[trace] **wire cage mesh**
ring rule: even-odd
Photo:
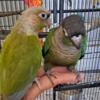
[[[78,14],[84,16],[85,20],[86,23],[90,23],[89,24],[87,27],[88,31],[87,30],[88,43],[88,47],[86,51],[85,57],[81,60],[78,63],[76,67],[77,70],[85,73],[85,80],[77,84],[71,85],[60,85],[54,88],[47,91],[46,91],[38,97],[37,96],[37,100],[99,100],[100,98],[100,2],[99,0],[95,1],[98,3],[95,3],[95,8],[93,8],[94,6],[94,1],[92,0],[43,0],[43,7],[44,7],[47,9],[51,10],[52,14],[51,16],[52,22],[55,25],[51,26],[54,27],[60,23],[63,18],[72,14]],[[25,5],[24,0],[0,0],[0,38],[1,40],[4,39],[4,38],[16,21],[22,11],[28,7],[29,6]],[[19,99],[22,95],[24,92],[21,91],[20,93],[14,94],[11,98],[15,100],[19,100]],[[96,25],[96,23],[94,23],[94,20],[97,20],[97,26],[93,29],[89,29],[90,26]],[[68,95],[65,94],[61,92],[63,90],[67,90],[67,91],[71,90]],[[77,93],[70,93],[73,92],[72,90],[77,90],[77,89],[81,90]]]

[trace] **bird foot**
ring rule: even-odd
[[[47,74],[46,75],[54,87],[54,83],[51,77],[51,76],[55,78],[57,77],[54,75],[49,71],[45,73]]]
[[[55,76],[49,71],[47,72],[45,72],[42,76],[38,77],[35,78],[32,84],[36,83],[39,89],[42,90],[42,89],[41,85],[39,81],[41,78],[41,77],[46,76],[47,76],[50,81],[54,87],[54,83],[51,77],[51,76],[55,78],[57,77]]]
[[[78,71],[74,69],[68,68],[69,71],[75,73],[76,74],[76,78],[77,82],[79,82],[84,79],[84,74],[82,72],[81,75],[79,71],[78,73]]]
[[[35,82],[36,83],[39,89],[42,90],[42,88],[39,80],[41,79],[39,78],[35,78],[32,84],[32,86]]]
[[[79,72],[77,72],[77,77],[76,75],[77,82],[78,82],[82,81],[85,77],[84,73],[79,74],[81,73]]]

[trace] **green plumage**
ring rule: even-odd
[[[2,99],[24,88],[33,81],[35,76],[37,72],[41,66],[42,58],[41,46],[40,41],[38,36],[38,32],[45,27],[51,24],[49,22],[49,17],[47,18],[43,18],[42,14],[50,16],[50,15],[49,11],[45,10],[40,7],[32,7],[34,8],[30,8],[23,12],[12,29],[11,32],[6,38],[0,53],[0,95]]]
[[[47,70],[53,67],[55,66],[53,65],[58,65],[63,66],[72,67],[74,68],[77,63],[77,61],[83,57],[85,53],[87,45],[87,38],[85,33],[82,33],[82,30],[81,31],[79,26],[79,29],[77,29],[77,24],[76,24],[77,22],[79,25],[84,27],[82,28],[85,30],[84,26],[83,25],[85,23],[79,23],[80,21],[79,22],[75,20],[76,22],[76,23],[74,21],[74,18],[77,18],[79,21],[79,16],[72,17],[74,16],[74,15],[67,17],[67,20],[63,21],[58,28],[55,28],[51,29],[49,33],[48,32],[48,37],[47,37],[45,42],[44,45],[43,50],[42,50],[45,61],[45,69]],[[69,37],[70,35],[74,35],[75,33],[75,35],[79,34],[83,34],[82,37],[80,45],[81,45],[80,49],[77,49],[73,44],[71,40],[71,37]],[[69,32],[68,33],[68,37],[64,35],[64,33],[63,28],[67,29],[65,28],[67,27]],[[66,26],[64,26],[65,22],[66,23],[66,25],[67,25],[67,22],[69,26]],[[72,22],[72,23],[70,22],[71,20]],[[86,31],[83,31],[84,32]]]
[[[81,50],[80,59],[84,57],[87,47],[87,37],[85,35],[82,40]]]
[[[37,70],[38,70],[41,64],[41,49],[38,37],[34,36],[28,36],[20,34],[12,33],[6,38],[4,45],[2,49],[1,57],[0,74],[0,94],[3,94],[8,95],[13,93],[21,89],[26,85],[33,80]]]

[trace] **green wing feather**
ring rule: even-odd
[[[44,45],[42,49],[42,54],[44,58],[45,56],[48,52],[49,48],[48,41],[47,38],[44,43]]]
[[[56,29],[57,28],[55,28],[51,29],[48,33],[48,35],[44,43],[44,45],[42,49],[43,58],[44,57],[45,57],[49,50],[50,46],[49,42],[50,44],[49,40],[52,36],[54,33]]]
[[[39,68],[41,64],[41,60],[42,56],[41,49],[38,37],[34,36],[23,36],[23,34],[15,34],[11,33],[6,39],[2,49],[1,60],[2,58],[0,69],[1,70],[3,71],[0,74],[0,94],[3,94],[8,95],[13,93],[23,88],[32,81],[36,73],[36,72]]]
[[[81,54],[80,59],[82,59],[84,57],[87,46],[87,38],[88,37],[84,36],[82,41]]]

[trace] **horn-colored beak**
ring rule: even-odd
[[[49,29],[51,25],[51,20],[49,19],[48,19],[45,24]]]
[[[81,40],[82,36],[80,35],[79,37],[75,36],[74,36],[71,38],[72,42],[78,50],[79,48],[80,50],[81,44]]]

